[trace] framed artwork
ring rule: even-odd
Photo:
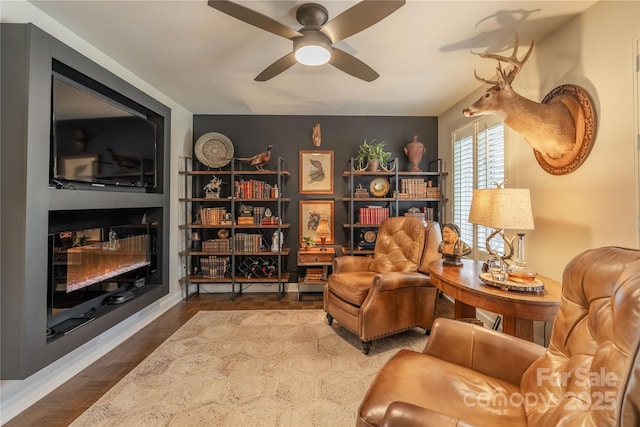
[[[90,155],[68,156],[62,158],[62,175],[67,179],[88,180],[97,174],[98,156],[94,154]]]
[[[299,155],[299,194],[334,194],[334,189],[333,177],[334,173],[334,150],[300,150]]]
[[[304,200],[299,202],[299,237],[301,244],[304,237],[313,237],[316,243],[320,243],[320,238],[316,232],[319,222],[320,216],[324,215],[327,216],[330,233],[327,237],[326,244],[334,244],[334,200],[322,200],[310,201]]]

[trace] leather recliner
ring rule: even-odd
[[[343,327],[357,335],[361,339],[364,355],[369,353],[372,340],[418,327],[430,330],[436,309],[437,289],[431,284],[428,273],[428,263],[442,256],[437,251],[441,238],[440,225],[436,222],[423,220],[417,217],[404,216],[388,218],[380,224],[373,258],[358,256],[346,256],[336,257],[333,264],[333,272],[329,277],[324,289],[324,306],[330,326],[334,319]]]
[[[371,385],[359,409],[357,426],[522,426],[537,427],[560,426],[640,426],[640,250],[606,247],[584,252],[573,259],[565,268],[560,306],[554,324],[548,349],[531,342],[474,325],[448,319],[437,319],[423,353],[401,350],[384,365]]]

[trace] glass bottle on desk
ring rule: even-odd
[[[517,256],[515,264],[507,268],[508,279],[515,282],[524,283],[533,283],[537,274],[529,270],[527,267],[525,259],[524,238],[524,233],[517,233],[518,239]]]

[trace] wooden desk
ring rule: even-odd
[[[539,293],[530,293],[506,291],[484,284],[479,278],[482,267],[482,262],[466,259],[462,259],[463,266],[445,266],[441,260],[432,261],[429,265],[431,282],[440,290],[455,299],[454,318],[476,317],[476,307],[502,315],[502,326],[505,333],[533,341],[533,321],[553,321],[559,307],[561,291],[561,284],[551,279],[538,275],[537,277],[544,285],[545,289]]]

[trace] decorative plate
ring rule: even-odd
[[[210,132],[201,136],[196,142],[194,149],[195,157],[203,164],[212,168],[220,168],[230,163],[234,154],[234,146],[228,137],[220,133],[214,132]]]
[[[225,239],[229,237],[229,230],[227,229],[220,229],[217,233],[218,238],[223,239]]]
[[[388,193],[390,186],[389,181],[385,178],[379,177],[381,178],[376,178],[372,180],[370,184],[370,188],[371,194],[375,197],[384,197]]]
[[[496,287],[506,291],[529,292],[538,293],[544,290],[544,284],[538,279],[534,279],[534,281],[530,283],[523,283],[511,281],[512,280],[497,281],[493,279],[490,273],[482,273],[479,278],[486,284],[490,286]]]

